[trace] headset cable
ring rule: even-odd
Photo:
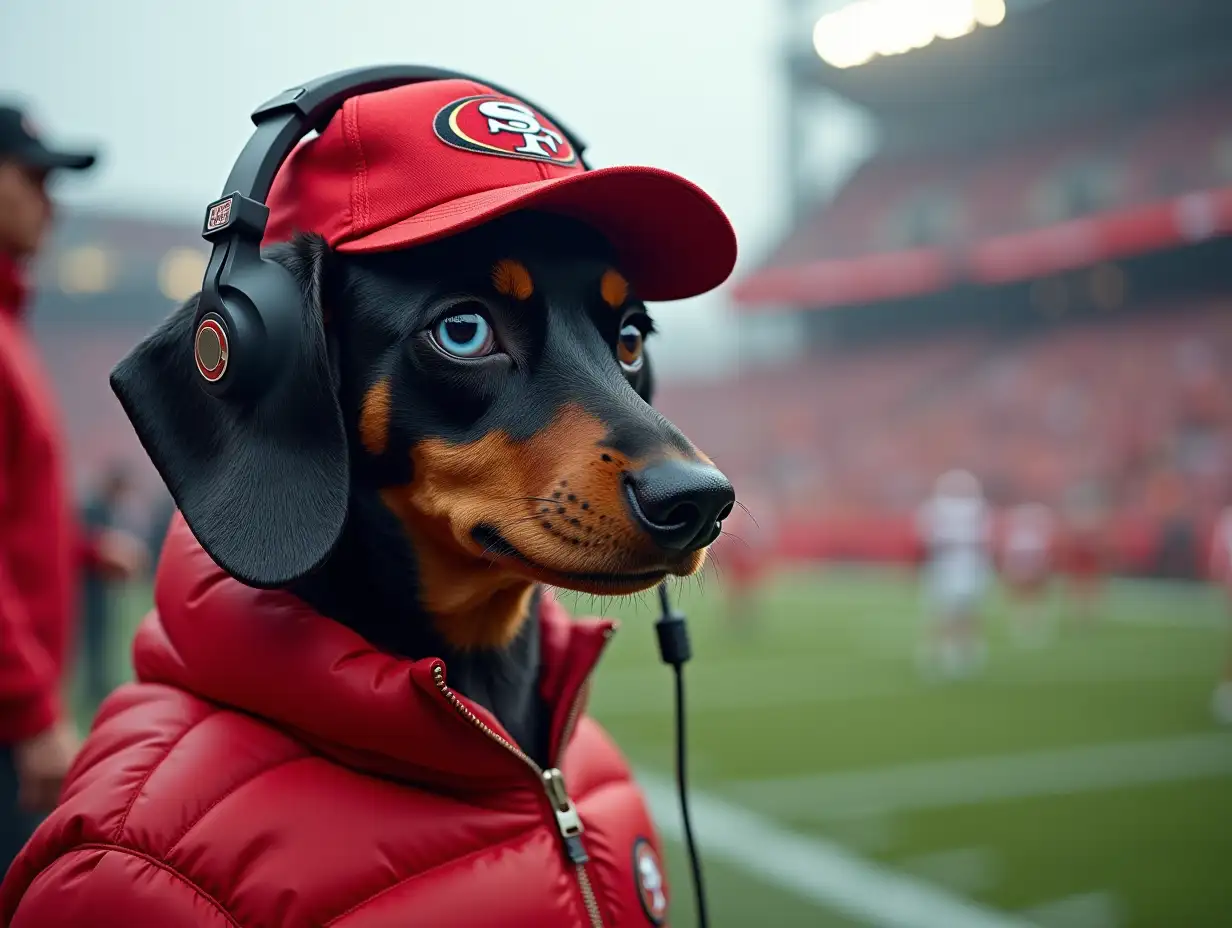
[[[698,928],[708,927],[701,864],[694,840],[688,802],[686,767],[687,742],[683,666],[692,656],[685,615],[671,606],[666,580],[658,588],[662,614],[655,626],[661,659],[673,668],[675,681],[676,774],[686,847],[691,866],[695,895]]]

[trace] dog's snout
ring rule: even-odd
[[[724,474],[712,466],[694,462],[672,460],[654,464],[626,475],[626,494],[634,519],[659,547],[668,551],[686,553],[705,547],[718,537],[721,522],[730,513],[735,501],[734,490]]]

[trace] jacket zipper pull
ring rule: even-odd
[[[563,775],[559,769],[551,768],[544,771],[542,776],[546,792],[551,802],[557,825],[570,861],[578,865],[587,863],[589,858],[581,837],[584,830],[579,814],[567,792]]]

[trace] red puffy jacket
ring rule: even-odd
[[[572,622],[547,595],[541,608],[542,694],[551,710],[551,746],[559,766],[543,772],[512,747],[494,716],[449,688],[442,660],[408,661],[377,651],[351,630],[318,614],[289,594],[248,589],[220,571],[177,516],[169,532],[156,583],[156,611],[144,621],[133,648],[138,682],[121,688],[104,703],[58,807],[25,848],[0,888],[0,923],[15,928],[86,925],[96,928],[375,926],[631,926],[663,923],[667,900],[661,876],[658,838],[625,761],[598,724],[580,712],[588,678],[613,627],[611,622]]]
[[[65,481],[59,417],[45,374],[21,316],[26,294],[20,267],[0,253],[0,743],[13,744],[45,730],[58,718],[60,678],[69,644],[70,621],[76,604],[76,568],[81,550]]]

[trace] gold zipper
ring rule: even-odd
[[[585,867],[589,859],[581,836],[584,830],[580,817],[567,791],[563,775],[557,767],[545,770],[514,744],[487,725],[465,706],[445,681],[443,666],[435,663],[432,670],[435,685],[450,704],[468,721],[492,740],[516,756],[533,771],[547,794],[566,853],[575,868],[575,873],[592,928],[604,928],[602,917],[597,898]],[[583,693],[586,689],[585,683],[580,689],[569,714],[563,734],[567,736],[579,713]],[[568,739],[564,736],[559,747],[562,754]],[[610,637],[610,628],[604,640]]]
[[[578,882],[593,928],[602,928],[602,917],[592,885],[585,867],[588,856],[581,842],[582,823],[567,792],[563,775],[556,766],[542,774],[557,819],[558,829],[566,843],[566,849],[575,865]],[[576,694],[565,721],[555,760],[558,764],[563,756],[590,688],[589,675]],[[576,821],[576,850],[570,847],[570,837],[566,832]],[[614,634],[613,626],[603,630],[604,646]]]
[[[563,776],[558,768],[552,768],[540,774],[552,806],[559,832],[565,845],[566,852],[575,868],[580,890],[593,928],[602,928],[603,923],[596,897],[585,866],[589,859],[581,838],[584,829],[575,807],[568,794]]]
[[[558,764],[563,756],[576,723],[589,692],[590,682],[589,677],[579,689],[563,727],[560,741],[558,747],[556,759]]]

